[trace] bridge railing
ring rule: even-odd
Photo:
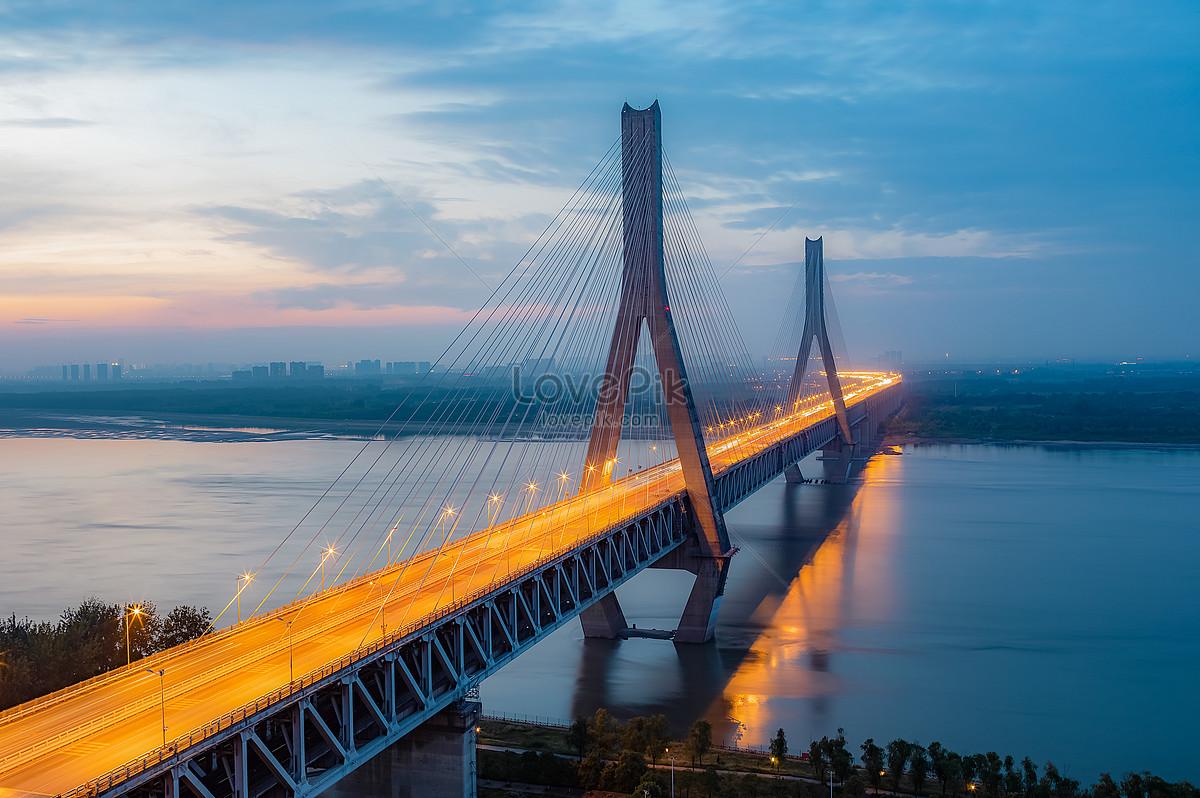
[[[171,763],[186,750],[217,735],[300,692],[317,685],[351,666],[388,648],[401,645],[431,625],[503,591],[508,586],[568,556],[571,552],[588,546],[625,527],[653,514],[676,499],[678,494],[672,494],[654,506],[578,541],[570,549],[544,556],[500,580],[492,580],[488,585],[397,630],[387,636],[360,648],[269,693],[230,711],[216,719],[151,751],[61,794],[58,798],[86,798],[97,795],[164,763]]]

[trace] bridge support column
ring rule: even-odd
[[[678,643],[705,643],[714,638],[721,597],[723,596],[729,563],[729,556],[722,557],[707,557],[700,559],[695,568],[696,578],[680,619],[679,625],[674,636],[674,641]]]
[[[848,480],[855,452],[856,446],[844,443],[840,438],[822,448],[819,459],[822,464],[823,474],[825,481],[834,484],[845,484]]]
[[[579,614],[585,638],[613,639],[624,638],[628,624],[615,593],[610,592],[597,602],[584,610]]]
[[[322,798],[432,798],[476,798],[476,729],[481,713],[479,702],[465,700],[456,703],[432,718],[322,793]]]
[[[797,484],[804,483],[804,476],[798,464],[794,464],[787,467],[784,472],[785,479],[788,484]]]

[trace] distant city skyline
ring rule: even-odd
[[[1200,10],[1192,3],[1054,5],[1028,1],[985,6],[698,3],[684,15],[666,3],[586,5],[565,2],[388,9],[350,15],[336,2],[242,9],[234,27],[205,7],[16,6],[0,13],[0,124],[5,144],[0,160],[0,363],[13,370],[72,361],[98,363],[112,352],[143,362],[264,359],[282,351],[329,362],[371,351],[432,361],[616,137],[620,104],[662,103],[665,145],[732,308],[753,354],[767,352],[808,235],[821,235],[849,351],[860,359],[898,348],[910,359],[1098,359],[1197,357],[1200,156],[1193,140],[1200,118]]]

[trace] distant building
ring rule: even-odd
[[[306,376],[310,379],[323,379],[325,375],[325,368],[323,364],[308,364],[305,371]]]
[[[92,377],[90,364],[83,364],[82,369],[83,381],[90,382]]]
[[[96,380],[102,382],[107,382],[109,378],[109,365],[106,363],[96,363]]]
[[[62,365],[62,380],[65,382],[69,380],[70,376],[70,367],[67,365]]]
[[[122,376],[122,365],[115,362],[111,364],[111,376],[112,380],[116,381],[121,380]]]
[[[417,363],[412,361],[397,361],[393,362],[388,362],[386,366],[386,373],[390,375],[398,375],[409,376],[417,374]]]
[[[355,366],[355,376],[372,376],[382,374],[381,360],[377,359],[373,360],[368,359],[364,359],[357,362]]]
[[[248,369],[241,369],[237,370],[234,370],[231,375],[233,381],[249,381],[252,377],[252,372]]]
[[[421,361],[417,363],[416,373],[419,375],[428,374],[432,369],[430,361]]]
[[[294,378],[301,377],[307,377],[307,365],[305,361],[292,361],[289,365],[289,375]]]
[[[903,363],[902,356],[902,352],[898,350],[887,350],[879,358],[880,365],[885,368],[891,370],[896,371],[901,369]]]
[[[267,366],[253,366],[251,369],[251,374],[253,379],[268,379],[270,375],[269,370]]]
[[[269,364],[269,376],[272,378],[282,378],[286,376],[286,363],[282,361],[276,361]]]

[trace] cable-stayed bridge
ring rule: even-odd
[[[647,568],[685,569],[697,577],[672,638],[681,645],[711,640],[733,553],[723,514],[780,474],[799,479],[798,461],[820,450],[828,478],[844,479],[854,459],[870,454],[881,425],[901,401],[899,375],[837,370],[820,239],[806,242],[803,305],[786,311],[784,330],[801,330],[791,373],[775,379],[752,366],[725,304],[677,180],[662,152],[658,103],[645,110],[623,109],[622,135],[442,357],[429,385],[393,414],[411,434],[371,440],[263,561],[240,579],[216,632],[0,714],[0,796],[59,795],[235,796],[369,794],[348,782],[380,767],[420,771],[414,751],[400,746],[423,735],[464,760],[473,757],[472,709],[464,700],[489,675],[578,615],[587,636],[629,636],[615,589]],[[459,769],[419,794],[448,795],[445,778],[457,779],[468,794],[473,773]]]

